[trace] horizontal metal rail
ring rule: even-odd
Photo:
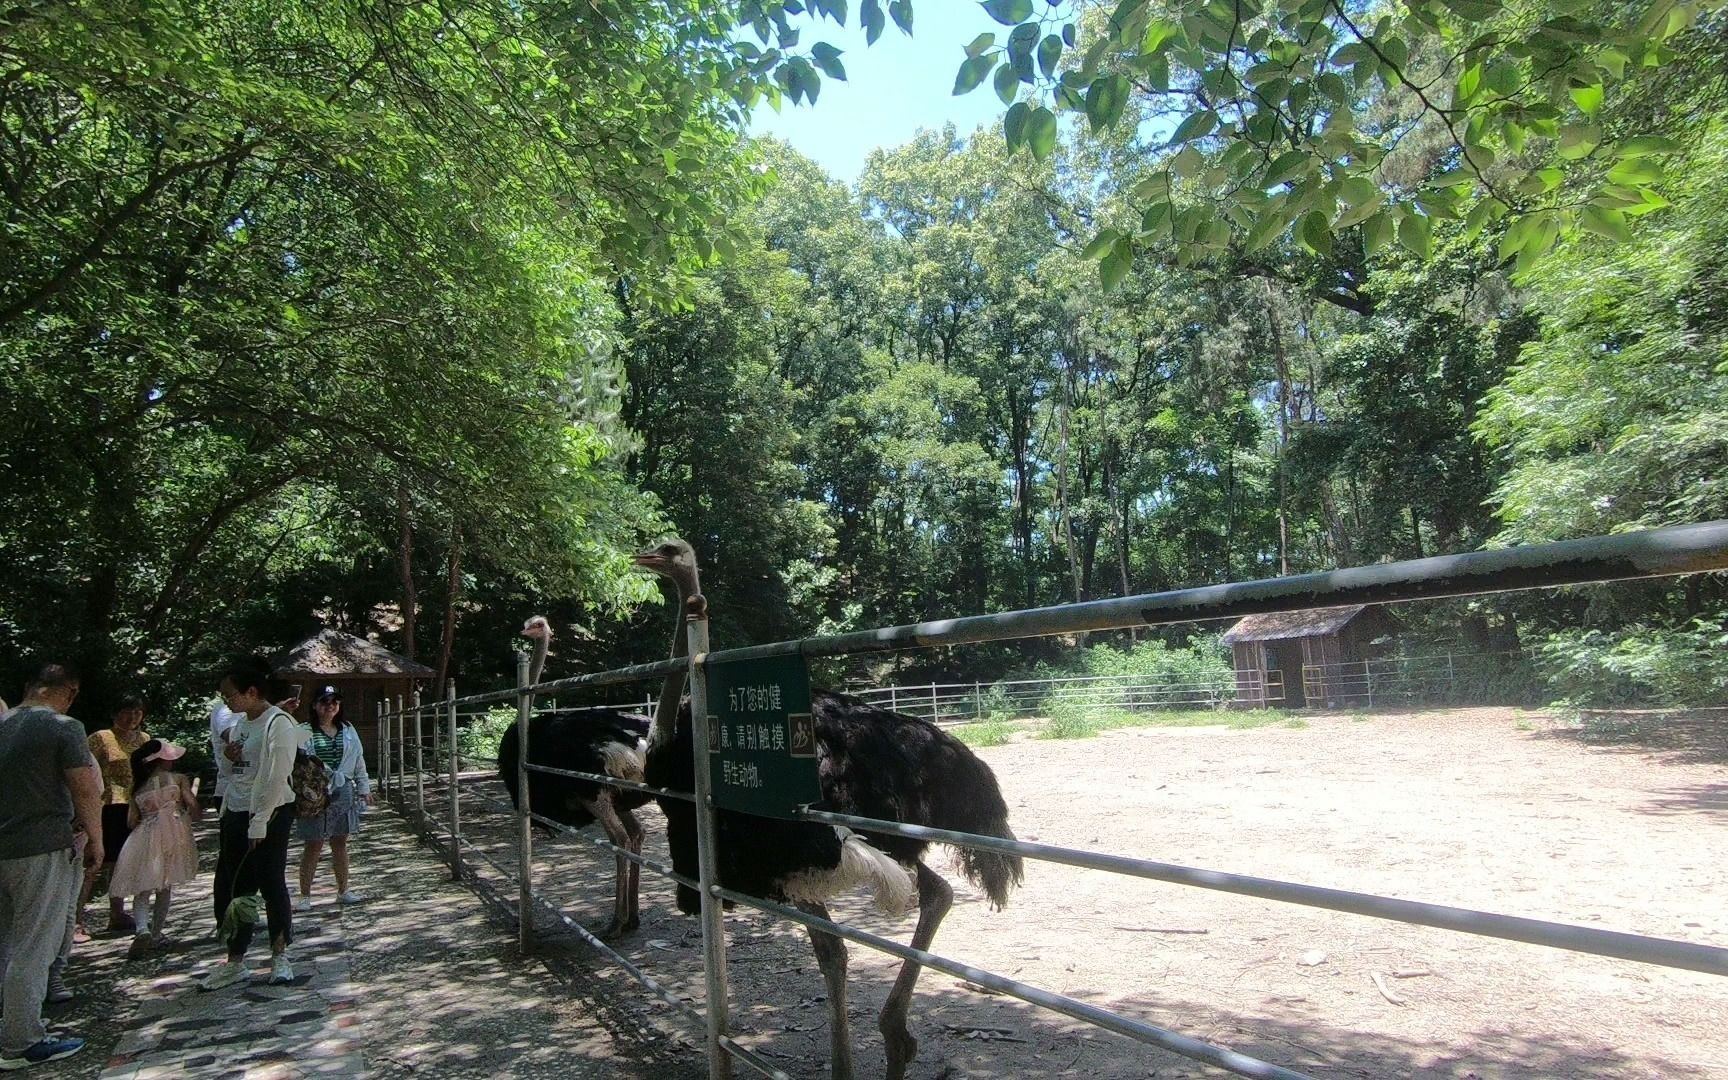
[[[680,657],[534,684],[525,688],[515,687],[453,699],[436,699],[384,713],[387,718],[427,711],[444,711],[453,706],[466,706],[518,700],[524,689],[531,695],[540,696],[555,694],[563,691],[647,681],[662,678],[669,674],[687,672],[689,668],[689,657]]]
[[[699,889],[699,883],[677,873],[672,869],[657,861],[623,848],[603,838],[582,835],[580,830],[531,811],[528,816],[533,820],[558,832],[580,840],[585,840],[618,856],[654,871],[659,874],[689,888]]]
[[[659,788],[606,775],[561,769],[533,763],[529,763],[524,767],[530,771],[590,781],[604,785],[638,791],[660,797],[666,797],[688,802],[695,802],[694,794]]]
[[[1003,839],[851,815],[804,809],[801,818],[868,832],[887,833],[977,849],[998,851],[1113,873],[1484,936],[1717,975],[1728,975],[1728,949],[1717,947],[1392,898],[1072,849],[1046,844]]]
[[[1022,983],[934,954],[906,946],[892,940],[825,919],[771,901],[715,886],[712,895],[786,918],[810,928],[822,930],[1048,1009],[1241,1075],[1268,1080],[1314,1080],[1307,1075],[1156,1026],[1119,1015],[1084,1002]]]
[[[1343,605],[1392,603],[1728,569],[1728,520],[1576,540],[1529,545],[1065,605],[912,624],[709,652],[704,661],[709,664],[787,655],[830,656],[1226,618]]]

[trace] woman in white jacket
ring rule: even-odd
[[[330,776],[329,802],[323,815],[298,820],[295,831],[303,846],[299,867],[299,895],[294,906],[297,912],[311,911],[311,890],[325,843],[330,846],[339,904],[359,903],[364,897],[350,889],[349,837],[359,831],[362,804],[371,805],[370,782],[366,768],[361,738],[342,713],[342,696],[333,686],[325,686],[313,701],[312,737],[307,750],[323,761]]]
[[[306,729],[266,698],[273,677],[268,663],[261,658],[243,658],[225,671],[220,690],[226,707],[241,716],[226,737],[223,751],[234,766],[220,819],[219,854],[213,884],[216,916],[220,925],[234,899],[261,894],[265,904],[272,956],[271,983],[291,983],[294,977],[286,952],[291,941],[292,913],[286,882],[287,845],[295,815],[295,795],[290,783],[296,752],[307,736]],[[228,923],[227,960],[207,975],[201,987],[213,991],[242,981],[249,977],[244,958],[254,932],[254,922],[235,918]]]

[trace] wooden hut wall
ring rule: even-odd
[[[1264,705],[1265,672],[1263,665],[1264,650],[1261,642],[1234,642],[1232,647],[1238,702]]]

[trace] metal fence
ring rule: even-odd
[[[856,689],[851,692],[872,704],[946,725],[979,721],[996,714],[1016,719],[1049,715],[1052,709],[1213,709],[1235,700],[1239,692],[1237,674],[1226,670],[1214,676],[1182,679],[1143,675],[1082,676],[988,682],[911,684]],[[1281,688],[1258,685],[1261,700],[1282,700]]]
[[[1302,672],[1304,696],[1310,706],[1344,708],[1415,704],[1489,703],[1488,698],[1527,698],[1537,683],[1526,659],[1518,652],[1484,653],[1448,653],[1422,656],[1404,656],[1322,665],[1304,665]]]
[[[689,670],[693,715],[706,716],[706,664],[784,655],[825,656],[1209,619],[1340,604],[1393,602],[1728,569],[1728,521],[1411,561],[1355,569],[888,628],[709,653],[705,618],[688,622],[690,660],[670,660],[528,686],[525,661],[515,689],[457,699],[452,686],[442,702],[404,702],[380,715],[381,783],[391,798],[429,833],[447,836],[452,873],[460,876],[471,853],[509,877],[509,870],[487,855],[465,849],[461,824],[462,780],[457,725],[459,710],[514,700],[522,755],[517,781],[525,797],[534,772],[571,776],[696,803],[700,873],[694,882],[701,899],[706,1006],[698,1012],[533,890],[531,824],[563,829],[552,820],[517,810],[518,933],[524,950],[533,947],[534,912],[544,908],[660,999],[703,1027],[711,1077],[729,1076],[734,1058],[767,1076],[786,1075],[729,1035],[725,944],[720,902],[731,901],[886,952],[1166,1050],[1249,1077],[1306,1080],[1303,1074],[1188,1036],[779,904],[724,888],[715,878],[715,830],[708,770],[698,767],[694,792],[661,791],[624,781],[527,764],[530,701],[536,695],[645,681]],[[1171,864],[1152,860],[908,825],[805,808],[804,820],[933,841],[1228,893],[1711,974],[1728,975],[1728,949]],[[426,813],[427,748],[442,745],[445,757],[435,760],[448,793],[447,822],[434,822]],[[673,871],[655,861],[595,838],[595,845],[667,877]],[[697,762],[707,761],[707,724],[692,724]]]

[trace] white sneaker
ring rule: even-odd
[[[339,893],[338,902],[344,905],[349,905],[363,902],[365,898],[362,894],[350,890]]]
[[[294,979],[294,973],[290,962],[284,952],[273,956],[269,983],[273,985],[283,985],[291,983]]]
[[[249,972],[243,960],[226,960],[211,971],[200,983],[199,988],[204,991],[216,991],[246,981],[249,977]]]
[[[313,906],[312,901],[309,895],[300,895],[295,901],[293,905],[293,911],[301,913],[311,912]]]

